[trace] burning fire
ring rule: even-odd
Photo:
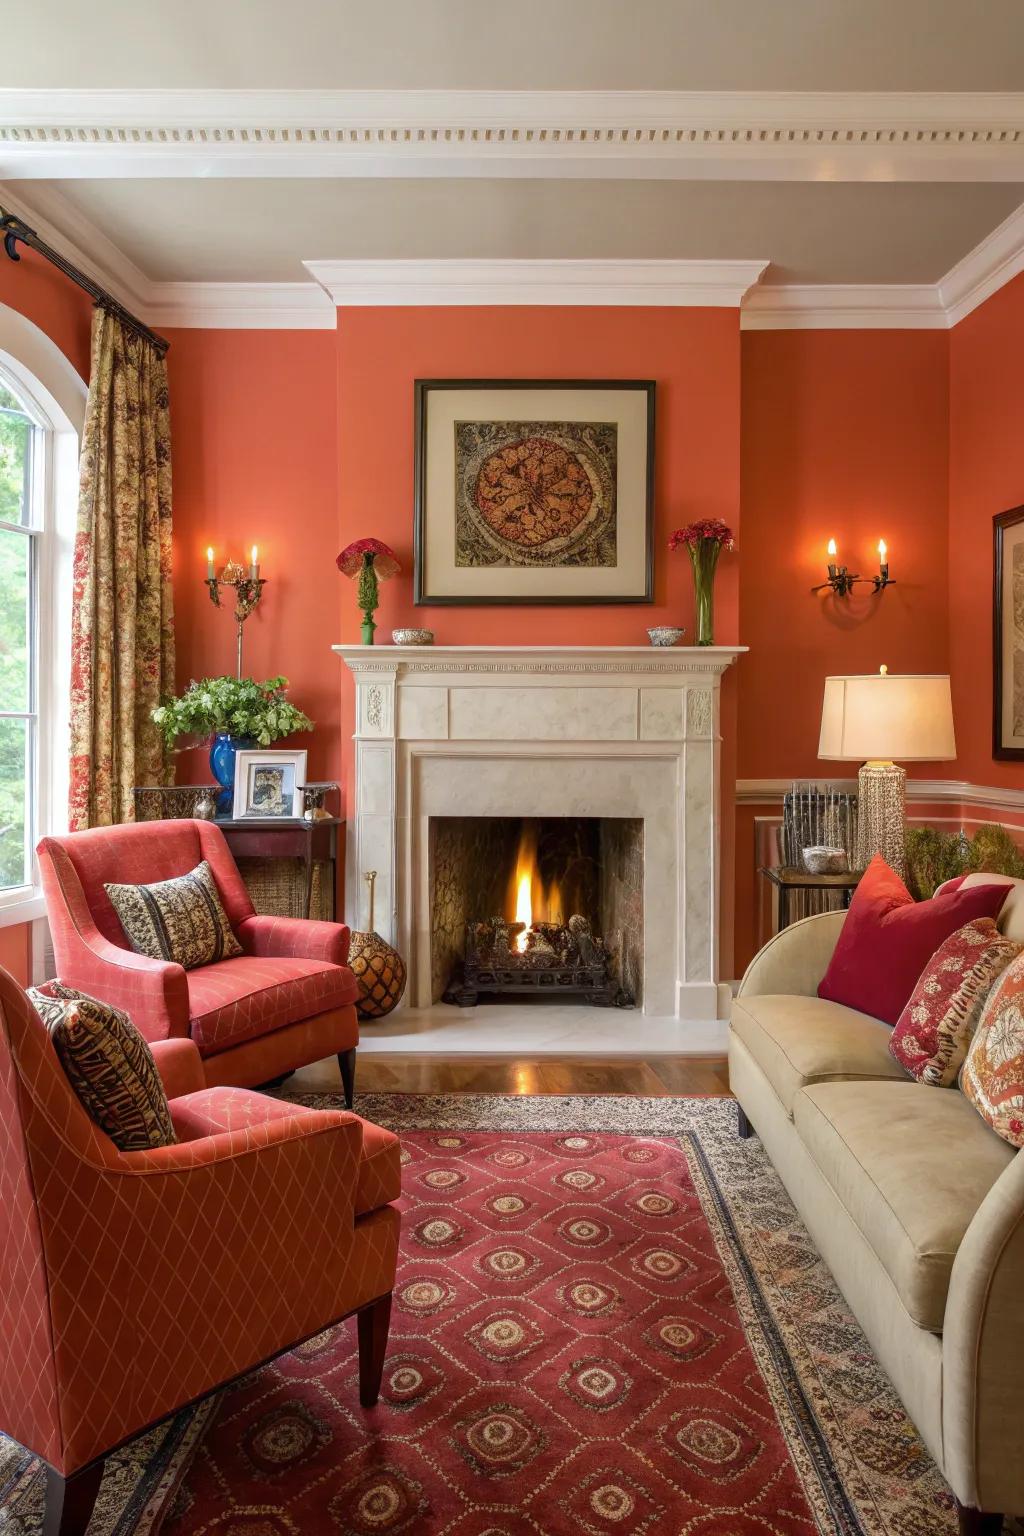
[[[562,897],[558,881],[553,881],[547,888],[543,886],[537,861],[537,829],[526,824],[521,833],[512,885],[512,896],[514,903],[515,921],[525,925],[514,942],[519,953],[526,952],[529,934],[534,922],[563,922]]]

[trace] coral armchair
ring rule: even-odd
[[[149,1041],[190,1036],[201,1054],[207,1085],[255,1086],[334,1053],[338,1055],[348,1104],[351,1108],[358,1028],[355,979],[347,965],[349,933],[346,925],[257,915],[220,829],[207,821],[173,820],[101,828],[40,841],[38,852],[56,963],[62,981],[125,1010]],[[130,949],[116,913],[103,887],[107,883],[152,883],[186,873],[204,858],[210,864],[230,922],[244,950],[244,955],[192,970],[139,955]]]
[[[0,1427],[48,1464],[45,1536],[80,1536],[88,1524],[106,1453],[173,1412],[354,1312],[358,1314],[361,1402],[371,1407],[379,1389],[397,1255],[400,1174],[397,1138],[349,1113],[301,1109],[241,1089],[206,1087],[197,1050],[183,1039],[153,1047],[168,1086],[178,1144],[146,1151],[123,1153],[90,1121],[66,1079],[44,1025],[13,978],[0,969],[0,1398]]]

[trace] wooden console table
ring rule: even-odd
[[[785,867],[762,867],[759,871],[778,891],[778,926],[779,932],[790,924],[790,897],[793,892],[827,892],[838,891],[842,893],[844,907],[848,907],[854,890],[862,877],[862,871],[815,875],[799,868]]]
[[[336,897],[337,881],[338,830],[342,823],[340,818],[311,821],[296,819],[216,818],[215,824],[221,829],[234,858],[295,858],[303,861],[305,874],[304,917],[310,918],[314,865],[318,862],[329,862],[331,869],[331,898],[332,910]]]

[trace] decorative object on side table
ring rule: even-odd
[[[375,882],[378,872],[369,870],[364,876],[369,892],[368,930],[352,931],[350,940],[349,965],[359,985],[358,1015],[361,1019],[376,1020],[385,1017],[398,1005],[404,993],[407,976],[405,964],[399,954],[374,929]]]
[[[433,644],[434,638],[434,632],[424,628],[399,628],[392,631],[392,640],[395,645],[410,645],[427,646]]]
[[[236,755],[233,806],[233,819],[302,819],[305,803],[302,785],[306,775],[307,752],[303,749],[292,751],[269,751],[258,749],[239,749]]]
[[[875,854],[880,854],[902,879],[906,874],[905,837],[905,770],[893,760],[934,762],[955,759],[956,753],[949,675],[890,675],[883,664],[878,674],[827,677],[825,682],[818,756],[828,760],[860,760],[857,868],[865,869]]]
[[[798,780],[784,796],[781,835],[781,855],[783,867],[792,868],[807,868],[803,850],[825,848],[842,851],[845,857],[840,870],[853,868],[857,841],[857,825],[858,803],[857,796],[832,785]]]
[[[213,547],[207,549],[207,574],[205,578],[211,600],[217,606],[221,606],[220,588],[225,587],[234,591],[234,613],[237,637],[237,679],[242,679],[243,635],[244,623],[260,602],[265,581],[259,574],[258,548],[253,544],[251,552],[251,560],[248,575],[240,564],[229,559],[218,577],[216,573]]]
[[[191,681],[187,691],[153,711],[153,718],[170,748],[182,735],[211,739],[210,769],[221,790],[217,797],[217,813],[222,816],[231,815],[235,777],[235,752],[268,745],[296,732],[312,730],[313,722],[284,696],[289,681],[283,677],[271,678],[262,683],[223,676]]]
[[[804,848],[802,852],[802,866],[810,874],[815,875],[844,873],[848,871],[848,861],[845,849],[841,847],[837,848],[821,845]]]
[[[714,643],[713,600],[714,579],[718,561],[723,550],[733,551],[735,544],[733,534],[725,523],[717,519],[702,519],[673,532],[669,539],[670,552],[684,546],[689,555],[693,572],[696,606],[696,642],[698,646],[709,646]]]
[[[381,541],[374,538],[363,538],[350,543],[338,556],[336,562],[339,570],[348,577],[358,576],[357,603],[363,614],[361,638],[363,644],[373,645],[376,625],[373,617],[379,601],[379,580],[389,578],[399,573],[401,567],[393,551]]]
[[[668,647],[676,645],[685,634],[685,629],[673,626],[662,625],[648,628],[647,633],[651,645],[655,647]]]
[[[653,590],[651,535],[653,522],[654,382],[639,380],[577,381],[552,380],[420,380],[415,385],[415,600],[418,605],[547,604],[651,602]]]
[[[1024,610],[1024,506],[1019,506],[993,517],[994,557],[993,626],[993,756],[1000,760],[1024,760],[1024,641],[1019,616]]]

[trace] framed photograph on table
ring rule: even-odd
[[[993,669],[994,696],[993,705],[993,755],[996,759],[1024,760],[1024,505],[998,515],[994,518]]]
[[[574,381],[419,380],[415,385],[415,602],[420,605],[470,605],[646,603],[653,601],[652,553],[655,383],[642,380]]]
[[[265,749],[241,749],[236,752],[233,819],[301,819],[303,815],[303,801],[302,786],[306,783],[306,750],[280,751]]]

